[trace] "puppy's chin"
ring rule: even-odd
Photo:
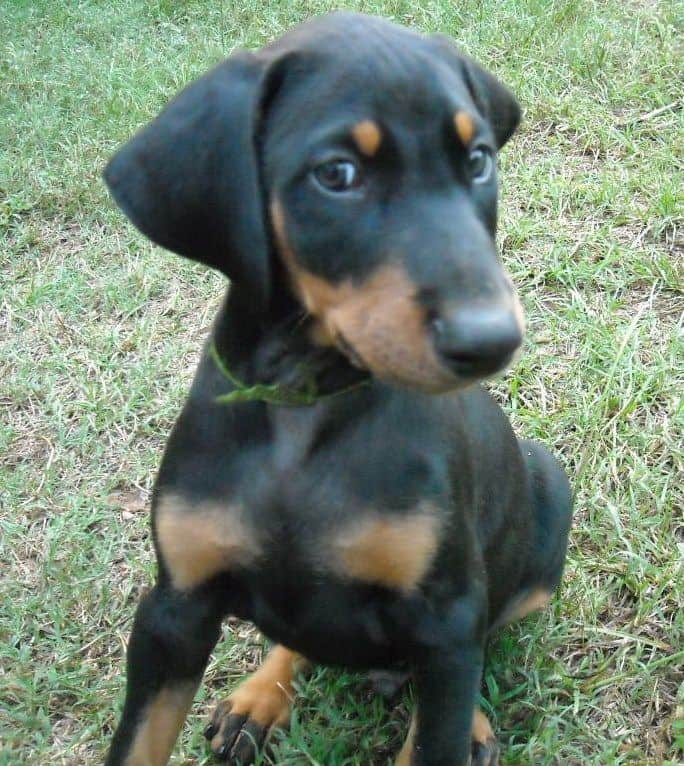
[[[371,369],[371,375],[381,381],[387,384],[395,387],[430,395],[438,395],[456,392],[464,389],[478,382],[477,380],[464,379],[458,378],[452,378],[448,381],[443,379],[429,380],[425,378],[415,379],[411,379],[405,376],[398,374],[394,374],[383,371],[382,375],[374,375]]]
[[[366,371],[370,371],[368,366],[350,343],[346,339],[343,335],[339,334],[335,342],[337,349],[343,354],[350,364],[359,370]]]
[[[408,390],[412,390],[431,395],[447,394],[460,391],[489,380],[495,380],[502,377],[517,359],[520,354],[516,353],[509,363],[504,367],[486,374],[470,375],[459,375],[441,368],[432,377],[425,371],[415,377],[405,370],[394,370],[390,369],[374,370],[372,365],[366,365],[366,369],[371,376],[389,385]]]
[[[357,362],[352,361],[345,352],[346,359],[358,370],[366,371],[370,377],[393,387],[429,394],[442,394],[463,389],[478,381],[472,379],[455,376],[446,371],[439,370],[432,374],[425,370],[415,373],[411,370],[389,367],[375,368],[372,363],[367,363],[361,359]]]

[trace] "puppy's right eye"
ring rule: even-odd
[[[359,167],[352,161],[345,159],[335,159],[323,163],[317,166],[313,171],[313,176],[318,184],[327,191],[339,193],[351,190],[357,188],[361,183],[361,172]]]
[[[478,184],[482,184],[488,181],[492,174],[494,163],[491,151],[487,146],[481,146],[472,150],[468,158],[468,168],[472,182]]]

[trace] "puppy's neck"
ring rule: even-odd
[[[255,313],[251,298],[235,284],[229,291],[214,326],[213,341],[218,355],[232,376],[246,386],[277,386],[288,392],[315,391],[315,397],[325,397],[352,388],[368,379],[367,373],[352,366],[344,355],[334,347],[321,345],[316,342],[313,320],[304,313],[300,305],[288,296],[282,297],[265,313]]]

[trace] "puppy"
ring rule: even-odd
[[[565,474],[542,446],[515,438],[507,419],[478,382],[505,369],[523,340],[522,309],[495,249],[497,186],[495,156],[519,124],[519,107],[508,90],[443,36],[426,37],[376,18],[342,12],[306,23],[259,52],[235,54],[188,88],[114,156],[104,174],[112,194],[130,220],[156,244],[222,271],[231,281],[185,405],[168,441],[153,495],[152,529],[159,564],[156,584],[138,606],[129,648],[126,704],[107,759],[108,766],[162,766],[166,764],[226,615],[251,620],[276,644],[262,666],[218,707],[206,732],[216,755],[232,764],[251,764],[267,734],[289,720],[294,673],[313,662],[363,669],[409,669],[418,705],[396,766],[465,766],[497,763],[497,746],[488,721],[476,707],[485,643],[492,630],[545,605],[562,578],[572,499]]]

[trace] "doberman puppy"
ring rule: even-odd
[[[409,669],[415,683],[417,710],[396,766],[460,766],[498,762],[490,723],[476,707],[485,643],[492,629],[546,605],[562,574],[571,514],[571,498],[565,474],[541,445],[516,439],[504,414],[477,383],[507,367],[522,341],[521,303],[495,254],[497,188],[495,154],[516,129],[520,110],[509,91],[440,35],[427,37],[375,18],[341,12],[306,23],[259,52],[235,54],[188,88],[112,158],[105,175],[113,196],[136,227],[161,246],[223,271],[232,283],[209,338],[187,401],[169,439],[153,495],[153,539],[159,563],[157,583],[138,606],[128,652],[128,687],[123,716],[107,758],[109,766],[163,766],[167,761],[227,614],[253,621],[276,644],[261,667],[218,707],[206,732],[215,755],[233,764],[250,764],[271,729],[288,724],[294,673],[312,662],[366,669]]]

